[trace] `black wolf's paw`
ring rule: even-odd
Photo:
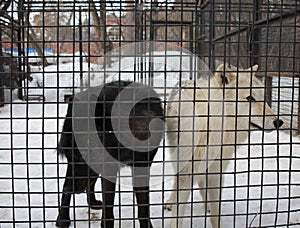
[[[101,228],[114,228],[114,221],[103,221],[102,219],[101,224]]]
[[[149,220],[140,221],[140,227],[143,228],[153,228],[153,226],[150,220],[148,219]]]
[[[71,222],[70,219],[71,218],[65,218],[63,219],[59,217],[61,216],[58,216],[56,222],[56,227],[63,228],[67,228],[69,227]]]
[[[94,200],[95,201],[91,201],[89,204],[89,206],[91,209],[98,210],[102,209],[102,201],[98,200]]]

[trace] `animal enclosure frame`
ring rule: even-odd
[[[152,164],[150,174],[149,206],[150,217],[153,227],[170,227],[175,224],[181,227],[180,222],[189,227],[232,227],[300,227],[300,221],[300,91],[300,2],[296,0],[182,0],[136,0],[82,1],[62,0],[8,0],[0,2],[0,203],[0,228],[13,227],[55,227],[59,213],[68,159],[58,154],[59,145],[68,106],[76,94],[112,81],[128,80],[141,83],[154,89],[161,98],[165,124],[164,135]],[[140,227],[138,205],[133,189],[132,176],[136,175],[128,166],[121,164],[122,168],[116,179],[114,206],[114,227]],[[76,176],[73,169],[70,209],[70,227],[100,227],[103,213],[88,206],[90,199],[89,188],[83,189],[89,194],[74,194],[76,180],[85,178],[87,185],[91,185],[90,171],[86,170],[87,176]],[[93,192],[97,199],[102,201],[103,188],[100,175]],[[190,176],[190,183],[183,189],[178,190],[184,176]],[[249,75],[249,85],[242,87],[244,81],[238,81],[245,74]],[[81,150],[75,141],[71,142],[73,153]],[[79,163],[74,159],[73,168],[82,163],[90,165],[89,161],[83,159]],[[188,192],[188,200],[179,199],[181,192]],[[220,177],[218,183],[208,183],[214,175]],[[168,200],[173,193],[176,199],[171,208]],[[170,143],[171,133],[178,133],[178,138]],[[206,154],[199,159],[196,154],[203,148]],[[227,141],[226,134],[233,134],[234,141]],[[217,200],[210,197],[211,192],[218,192]],[[263,92],[260,98],[256,96],[256,88]],[[226,152],[229,147],[233,155],[227,158]],[[107,114],[98,114],[97,118],[108,118]],[[242,134],[247,134],[244,141],[238,141]],[[183,157],[181,153],[187,154],[191,151],[192,157]],[[108,134],[118,134],[122,132],[109,130]],[[181,166],[188,167],[189,171],[178,170]],[[219,140],[212,143],[214,133]],[[274,127],[267,124],[271,117]],[[114,149],[118,150],[121,144],[117,142]],[[210,151],[218,154],[211,158]],[[255,105],[261,105],[258,112]],[[177,115],[170,114],[177,109]],[[215,103],[219,109],[214,111]]]

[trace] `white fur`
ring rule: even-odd
[[[217,70],[213,78],[209,81],[200,79],[197,83],[193,81],[186,81],[172,91],[169,101],[166,119],[171,155],[175,170],[178,174],[174,182],[174,189],[164,209],[173,210],[172,217],[179,217],[184,215],[185,208],[184,204],[176,205],[176,202],[186,203],[191,192],[192,187],[192,183],[197,183],[200,189],[200,193],[205,204],[206,211],[211,210],[211,222],[213,228],[222,227],[222,221],[217,217],[220,213],[221,188],[223,184],[222,172],[226,170],[230,159],[236,149],[235,145],[247,139],[251,123],[254,123],[258,128],[271,130],[275,129],[273,121],[276,120],[276,116],[271,109],[264,101],[264,95],[263,84],[254,76],[253,71],[257,71],[257,66],[237,72],[220,65]],[[181,228],[183,221],[181,217],[177,219],[173,218],[171,224],[172,228],[176,227]],[[257,100],[254,102],[249,102],[246,97],[251,96]],[[181,190],[178,193],[175,189]]]

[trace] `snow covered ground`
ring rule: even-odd
[[[63,179],[66,167],[65,159],[58,157],[55,150],[58,138],[57,134],[63,122],[55,117],[65,115],[66,105],[31,103],[20,102],[5,106],[0,114],[0,130],[1,134],[0,143],[1,147],[0,154],[0,190],[1,194],[0,213],[1,228],[12,227],[12,222],[16,222],[16,227],[54,227],[54,220],[56,219],[59,193],[62,189]],[[257,132],[252,134],[250,141],[251,146],[241,146],[236,153],[237,160],[232,162],[225,175],[225,186],[222,197],[224,201],[222,211],[225,227],[248,227],[252,220],[252,227],[263,226],[275,226],[275,218],[278,224],[299,224],[295,227],[300,227],[300,139],[280,132],[264,133]],[[157,162],[153,165],[151,174],[156,176],[151,178],[151,213],[154,227],[167,227],[171,213],[162,210],[163,203],[170,193],[173,178],[167,175],[172,174],[171,165],[163,162],[163,157],[167,162],[168,154],[162,147],[156,157]],[[133,196],[128,178],[121,177],[121,194],[117,193],[116,197],[115,218],[136,218],[137,208],[133,207]],[[97,211],[90,212],[86,206],[86,197],[84,193],[75,196],[76,208],[71,210],[71,219],[75,213],[77,220],[85,220],[91,218],[90,227],[98,227],[101,214]],[[193,216],[193,227],[204,227],[204,211],[199,192],[195,190],[193,196],[193,210],[186,213]],[[122,227],[133,227],[132,220],[121,221]],[[88,221],[77,221],[76,227],[88,227]],[[97,197],[101,198],[100,180],[97,186]],[[122,175],[130,174],[129,168],[123,168]],[[192,219],[186,218],[185,224],[189,225]],[[280,212],[276,215],[276,210]],[[165,217],[164,222],[161,217]],[[31,220],[31,225],[27,222]],[[58,160],[61,164],[57,165]]]

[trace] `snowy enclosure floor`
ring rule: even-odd
[[[19,101],[3,108],[0,114],[0,146],[0,220],[1,228],[12,227],[14,222],[15,227],[54,227],[58,211],[59,191],[61,192],[66,166],[66,160],[57,155],[56,148],[58,137],[57,133],[61,128],[63,120],[58,120],[56,116],[65,117],[66,104],[44,104],[37,102],[28,104]],[[254,132],[251,137],[250,142],[251,146],[242,146],[237,150],[235,155],[237,159],[232,161],[225,175],[225,185],[222,196],[222,211],[224,227],[257,227],[269,226],[273,227],[288,224],[294,227],[300,227],[300,139],[283,133],[279,132],[266,133]],[[168,159],[168,152],[161,147],[155,161],[151,173],[151,215],[154,227],[167,227],[170,222],[171,212],[163,211],[163,203],[169,195],[173,180],[171,164],[161,162]],[[115,227],[129,227],[133,227],[133,218],[138,228],[137,207],[133,205],[134,200],[129,178],[122,177],[130,175],[130,168],[122,168],[121,187],[117,189],[114,212],[116,220]],[[76,227],[99,227],[101,211],[90,211],[86,206],[86,194],[79,194],[74,197],[71,204],[77,206],[71,208],[71,219],[76,218]],[[205,217],[205,212],[198,189],[193,190],[193,206],[189,205],[186,214],[185,227],[205,227],[205,220],[209,225],[209,219]],[[100,180],[96,184],[97,198],[101,199],[101,192]],[[70,227],[74,227],[73,221]],[[90,222],[86,221],[90,217]],[[122,221],[117,219],[122,217]],[[58,160],[61,164],[57,165]]]

